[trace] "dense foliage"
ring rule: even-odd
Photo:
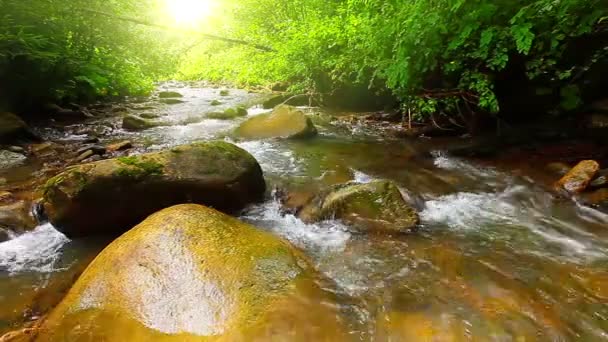
[[[155,78],[170,74],[175,63],[175,46],[167,43],[171,38],[168,34],[161,35],[147,27],[127,24],[93,11],[100,11],[113,15],[135,15],[142,18],[146,12],[146,1],[71,0],[67,1],[39,0],[0,0],[0,88],[1,106],[18,110],[33,109],[49,102],[85,101],[102,96],[110,96],[145,93],[151,89]]]
[[[361,0],[327,1],[288,0],[279,2],[268,0],[238,0],[234,6],[233,16],[225,32],[272,46],[277,52],[265,54],[247,48],[206,45],[194,50],[182,68],[183,76],[230,80],[245,83],[259,83],[288,80],[297,87],[324,93],[357,83],[374,88],[388,87],[407,105],[419,113],[479,111],[498,112],[500,107],[496,88],[507,83],[506,93],[530,84],[528,93],[557,96],[562,110],[574,109],[582,103],[579,86],[592,69],[605,62],[608,55],[608,5],[602,0]]]
[[[436,113],[465,116],[480,112],[517,111],[520,107],[509,108],[509,104],[545,102],[551,105],[539,111],[559,110],[563,112],[579,107],[586,98],[590,84],[598,89],[606,83],[596,76],[608,70],[608,7],[605,0],[241,0],[216,1],[214,16],[199,23],[197,30],[266,46],[267,50],[208,38],[195,34],[187,36],[119,19],[124,16],[158,23],[163,21],[162,0],[0,0],[0,91],[13,107],[23,107],[25,103],[82,100],[101,96],[144,93],[151,89],[154,80],[171,77],[230,82],[242,85],[268,85],[286,81],[294,91],[305,91],[328,97],[337,93],[353,95],[344,89],[364,90],[369,93],[388,90],[417,115]]]

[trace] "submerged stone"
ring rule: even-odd
[[[175,98],[182,98],[183,96],[183,95],[177,92],[171,91],[162,91],[164,92],[160,92],[158,96],[162,99]]]
[[[582,161],[573,168],[561,179],[556,184],[557,189],[563,189],[572,194],[582,193],[588,186],[591,181],[592,181],[599,170],[599,165],[596,161],[590,160]]]
[[[246,108],[241,106],[238,106],[238,107],[226,109],[224,112],[215,112],[209,113],[205,116],[210,119],[227,120],[234,119],[238,117],[242,117],[247,116],[248,112]]]
[[[306,222],[313,222],[328,219],[340,219],[357,230],[363,232],[394,232],[399,233],[412,231],[417,226],[419,219],[418,212],[406,202],[397,186],[393,182],[380,180],[364,184],[351,183],[334,186],[316,196],[299,211],[299,217]]]
[[[38,341],[87,340],[120,341],[205,341],[254,341],[279,340],[302,341],[342,341],[347,337],[335,311],[332,298],[317,285],[319,276],[304,255],[286,242],[258,229],[212,209],[192,204],[172,207],[154,214],[113,242],[91,263],[63,300],[50,314],[39,330]]]
[[[0,150],[0,170],[5,169],[13,168],[22,165],[26,161],[27,157],[22,154],[13,152],[6,150]]]
[[[289,138],[293,139],[300,138],[308,138],[317,135],[317,130],[309,117],[299,110],[294,107],[283,105],[277,107],[270,113],[258,115],[251,118],[240,125],[236,130],[236,134],[241,137],[247,139],[282,138]]]
[[[150,120],[134,115],[126,115],[123,119],[122,128],[127,130],[136,131],[144,130],[160,126],[160,124]]]
[[[181,203],[198,203],[208,205],[222,211],[233,212],[241,209],[246,205],[261,199],[265,191],[265,183],[260,166],[250,154],[236,146],[222,141],[216,141],[182,146],[166,151],[135,156],[112,159],[72,167],[48,181],[45,186],[43,200],[45,211],[53,225],[68,236],[79,236],[122,233],[152,213],[169,206]]]

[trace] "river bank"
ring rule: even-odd
[[[36,201],[39,185],[71,164],[158,151],[193,142],[218,139],[229,141],[252,154],[262,167],[269,190],[263,202],[248,207],[237,216],[244,221],[291,242],[311,259],[316,269],[333,284],[327,290],[336,294],[341,316],[354,340],[386,340],[387,336],[420,338],[424,336],[470,338],[491,336],[499,341],[521,338],[602,340],[606,338],[606,301],[608,249],[608,217],[599,210],[557,197],[550,187],[562,176],[546,168],[551,162],[567,162],[570,167],[582,159],[594,158],[605,165],[606,151],[585,142],[549,143],[507,149],[492,158],[461,158],[448,153],[471,142],[464,138],[403,139],[396,124],[345,120],[354,113],[338,113],[316,108],[303,108],[317,128],[319,135],[308,140],[238,140],[230,132],[244,120],[268,111],[254,105],[261,97],[247,91],[186,87],[171,84],[149,98],[113,104],[94,117],[81,122],[32,125],[44,143],[26,146],[27,159],[17,166],[2,171],[3,191],[10,191],[11,201]],[[17,329],[41,316],[54,306],[88,263],[108,243],[107,239],[69,239],[46,224],[0,243],[0,280],[3,305],[0,332]],[[333,185],[349,182],[364,184],[382,178],[396,183],[408,201],[420,211],[420,230],[407,235],[373,236],[359,234],[337,219],[308,224],[284,210],[272,192],[273,188],[304,198]],[[219,113],[244,104],[250,105],[248,116],[224,120],[208,118],[208,113]],[[124,129],[124,116],[134,115],[159,124],[142,130]],[[182,97],[162,97],[160,92],[178,92]]]

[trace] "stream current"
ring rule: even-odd
[[[279,186],[303,193],[311,193],[329,185],[351,181],[363,183],[376,179],[391,179],[400,186],[406,198],[417,205],[421,213],[421,227],[417,232],[401,236],[371,236],[354,234],[338,220],[307,225],[295,217],[281,212],[280,204],[269,194],[265,202],[247,208],[239,218],[288,240],[305,252],[332,285],[328,290],[335,293],[353,340],[370,341],[402,340],[423,341],[608,341],[608,215],[573,202],[560,200],[530,178],[513,173],[508,167],[491,166],[449,156],[442,151],[451,141],[407,141],[387,138],[363,127],[341,127],[332,125],[320,109],[302,108],[312,113],[320,133],[318,137],[302,141],[268,140],[235,143],[252,154],[262,166],[270,189]],[[0,244],[0,332],[8,331],[24,321],[35,319],[56,302],[86,265],[109,241],[95,239],[69,240],[49,224]],[[132,154],[157,150],[201,140],[224,139],[231,141],[228,134],[242,119],[225,121],[204,119],[204,114],[244,103],[254,103],[257,95],[232,89],[229,96],[220,98],[218,89],[190,87],[167,83],[164,88],[184,94],[183,103],[165,106],[152,98],[143,103],[127,103],[127,110],[134,113],[145,111],[157,114],[166,125],[136,133],[120,130],[120,115],[110,116],[91,121],[85,127],[103,131],[102,142],[130,139],[136,147]],[[59,143],[83,139],[82,125],[39,129],[45,138]],[[253,107],[248,116],[264,112],[261,108]],[[225,105],[211,106],[210,101],[220,99]],[[2,177],[12,180],[8,169]]]

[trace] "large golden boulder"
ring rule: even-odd
[[[203,206],[190,204],[175,206],[158,212],[110,244],[88,267],[59,306],[53,310],[39,330],[38,341],[341,341],[345,339],[342,326],[329,297],[317,284],[319,280],[317,274],[303,255],[286,242],[227,215]]]

